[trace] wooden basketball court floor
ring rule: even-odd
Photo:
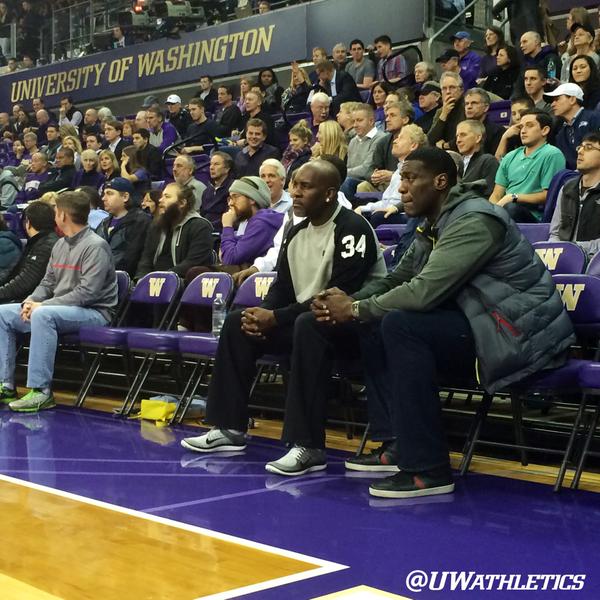
[[[474,473],[458,481],[455,495],[406,501],[376,499],[368,496],[368,483],[374,476],[344,472],[343,461],[348,452],[331,450],[328,471],[287,480],[264,472],[264,463],[282,454],[280,443],[254,435],[246,451],[233,456],[187,454],[179,445],[180,438],[198,433],[197,427],[158,428],[149,423],[119,420],[104,412],[61,407],[36,415],[18,415],[0,410],[0,512],[3,526],[0,547],[0,600],[77,599],[221,599],[238,597],[275,599],[342,598],[482,598],[480,594],[424,591],[417,594],[406,588],[406,577],[412,570],[462,570],[486,573],[586,573],[585,588],[575,595],[580,598],[600,598],[600,575],[596,566],[600,548],[600,496],[587,491],[552,493],[550,487],[530,479],[544,480],[547,474],[535,466],[525,482],[512,478],[518,469],[479,460],[479,470],[495,471],[500,477]],[[484,596],[546,598],[565,592],[489,592]]]

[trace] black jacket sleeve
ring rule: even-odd
[[[135,275],[138,267],[143,250],[148,230],[151,220],[144,214],[140,212],[133,225],[128,227],[125,233],[126,237],[126,246],[127,250],[124,256],[123,267],[131,276]]]
[[[57,192],[66,188],[71,188],[73,180],[77,170],[73,167],[69,169],[66,168],[58,172],[57,176],[50,179],[44,182],[40,183],[38,189],[40,196],[49,191],[57,191]]]
[[[45,239],[38,242],[35,247],[22,259],[17,267],[11,274],[12,276],[4,285],[0,286],[0,303],[5,303],[15,301],[21,301],[28,297],[39,284],[44,277],[52,249],[58,238],[56,234],[52,232],[46,235]]]
[[[176,273],[183,278],[191,267],[215,264],[215,256],[213,250],[212,226],[209,221],[204,218],[194,218],[187,222],[183,227],[181,244],[182,254],[179,258],[179,262],[171,269]]]
[[[148,145],[148,149],[147,160],[146,168],[153,178],[157,179],[161,179],[163,173],[162,164],[162,159],[160,151],[156,148],[154,146]]]
[[[154,265],[154,257],[160,237],[160,230],[159,226],[155,224],[151,224],[148,228],[145,239],[140,259],[137,266],[134,279],[138,280],[147,274],[153,271]]]
[[[353,78],[348,74],[343,71],[338,71],[336,75],[336,95],[332,101],[332,114],[338,114],[341,104],[350,101],[356,101],[361,102],[361,98],[360,93]]]

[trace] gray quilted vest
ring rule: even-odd
[[[480,382],[488,392],[493,393],[542,369],[557,367],[564,363],[567,350],[575,341],[572,325],[549,272],[504,209],[478,197],[465,199],[442,214],[432,229],[433,239],[420,235],[415,240],[414,267],[418,273],[422,270],[436,241],[441,238],[446,227],[467,213],[475,212],[490,215],[499,220],[505,227],[506,232],[503,245],[499,251],[464,287],[456,296],[456,302],[469,320],[475,341],[477,358],[476,371]]]

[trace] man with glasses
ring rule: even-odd
[[[552,219],[550,230],[550,241],[570,241],[578,244],[591,258],[600,248],[600,133],[588,133],[583,139],[582,144],[577,147],[577,157],[576,164],[579,175],[566,182],[559,195]]]
[[[437,112],[434,117],[432,126],[428,133],[428,138],[431,145],[436,145],[443,149],[450,149],[450,145],[456,136],[456,128],[458,123],[466,119],[465,112],[465,100],[463,94],[463,82],[461,77],[457,73],[451,72],[444,72],[440,79],[440,84],[442,96],[442,106]]]
[[[523,146],[507,154],[502,160],[496,175],[494,190],[489,201],[504,207],[516,222],[534,223],[540,221],[542,217],[548,189],[552,179],[557,172],[565,168],[565,158],[559,149],[547,143],[552,124],[552,117],[543,111],[536,109],[523,113],[520,123],[520,135]]]
[[[577,165],[577,148],[581,143],[585,135],[589,132],[600,130],[600,115],[595,111],[583,108],[584,93],[580,86],[574,83],[565,83],[543,96],[550,101],[554,116],[562,120],[562,124],[558,130],[554,144],[562,151],[565,157],[567,168],[575,169]]]

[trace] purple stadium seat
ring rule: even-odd
[[[517,223],[518,228],[527,240],[532,243],[548,240],[550,227],[548,223]]]
[[[174,313],[175,304],[181,290],[181,280],[175,273],[167,271],[157,271],[148,274],[138,281],[116,326],[100,327],[82,327],[79,333],[81,346],[94,348],[98,349],[96,357],[82,385],[76,401],[76,406],[80,407],[83,403],[88,392],[99,369],[102,356],[107,349],[117,350],[123,353],[127,351],[127,337],[129,333],[140,328],[128,327],[124,325],[130,315],[135,311],[137,306],[142,305],[150,307],[162,308],[163,314],[157,326],[158,329],[168,328],[171,324]]]
[[[188,333],[178,337],[179,353],[184,357],[197,361],[196,366],[189,379],[172,422],[181,423],[198,388],[203,382],[211,362],[216,355],[219,340],[211,336],[194,333]],[[244,281],[238,290],[231,305],[239,308],[245,308],[259,305],[266,295],[276,276],[275,272],[255,273]]]
[[[368,102],[370,99],[371,95],[371,91],[369,90],[360,90],[360,95],[363,103],[368,103]]]
[[[584,251],[577,244],[570,242],[536,242],[532,244],[536,252],[550,272],[553,274],[581,274],[585,268],[587,257]]]
[[[276,277],[276,272],[262,272],[254,274],[244,281],[238,290],[234,298],[233,303],[236,307],[249,307],[259,305],[264,299],[271,285],[274,281]]]
[[[600,394],[600,362],[589,362],[580,369],[579,376],[579,383],[583,393],[583,398],[581,406],[577,416],[581,421],[581,416],[587,407],[589,397],[595,397],[596,401],[596,407],[592,418],[587,425],[587,434],[579,458],[571,485],[571,489],[577,489],[588,456],[599,456],[598,452],[592,452],[590,448],[600,420],[600,402],[598,397]]]
[[[159,180],[161,181],[152,181],[151,184],[151,190],[162,190],[164,187],[166,182],[163,180]]]
[[[391,224],[387,225],[381,225],[377,227],[375,231],[378,239],[381,243],[389,245],[394,245],[398,243],[400,239],[406,228],[406,224]]]
[[[593,338],[600,335],[600,279],[590,275],[573,274],[573,275],[561,274],[552,276],[563,301],[564,306],[572,321],[577,335],[585,338]]]
[[[374,201],[381,200],[382,196],[383,196],[383,192],[356,192],[355,194],[355,198],[358,199],[370,200]]]
[[[135,385],[131,387],[125,400],[123,414],[127,415],[131,412],[155,361],[155,357],[159,355],[179,355],[179,342],[187,333],[175,331],[133,331],[127,334],[127,346],[130,353],[140,353],[152,355],[152,359],[142,364],[135,378]],[[186,288],[181,299],[178,310],[183,306],[196,307],[211,307],[216,294],[221,293],[224,300],[227,304],[231,297],[234,286],[232,277],[228,273],[210,272],[197,276]],[[217,342],[211,333],[199,334],[190,334],[207,340],[207,344]],[[190,383],[193,377],[187,383],[186,390]],[[185,390],[181,398],[185,397]],[[198,371],[194,369],[194,374]]]
[[[490,105],[487,118],[490,122],[505,126],[509,126],[511,115],[511,102],[508,100],[501,100],[503,101],[494,102]]]
[[[187,286],[181,298],[179,308],[183,306],[210,307],[216,294],[221,293],[224,300],[228,304],[234,287],[232,277],[227,273],[211,272],[199,275]],[[176,331],[166,331],[156,330],[152,331],[132,330],[127,337],[127,345],[130,351],[138,351],[156,353],[176,353],[178,349],[178,338],[184,334]]]
[[[600,277],[600,253],[598,253],[593,256],[588,265],[586,270],[586,274],[593,276]]]
[[[558,396],[566,394],[575,395],[580,394],[583,386],[582,373],[588,373],[590,361],[578,359],[569,359],[563,366],[555,369],[543,370],[510,387],[517,446],[521,451],[521,462],[527,464],[522,424],[521,396],[533,393],[542,393]],[[570,275],[552,275],[578,337],[585,338],[592,336],[597,338],[600,333],[600,279],[589,275],[574,274]],[[576,437],[579,432],[585,407],[586,399],[582,396],[565,451],[542,449],[546,452],[562,454],[561,466],[553,490],[558,491],[561,487]],[[472,426],[460,471],[466,473],[475,445],[480,442],[478,435],[492,401],[490,397],[480,408]],[[510,444],[494,443],[498,446],[508,446]],[[585,383],[591,383],[588,378]]]

